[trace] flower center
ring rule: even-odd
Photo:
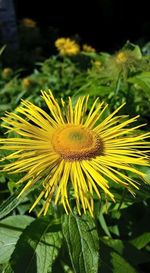
[[[76,125],[67,125],[67,126],[56,130],[53,135],[52,140],[53,147],[56,152],[60,154],[63,159],[74,161],[72,160],[80,160],[93,158],[103,153],[103,145],[101,140],[97,134],[96,134],[92,131],[86,128]]]

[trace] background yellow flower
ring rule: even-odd
[[[21,20],[21,24],[26,27],[30,27],[33,28],[37,26],[36,20],[35,22],[33,19],[29,18],[24,18]]]
[[[88,52],[95,52],[96,51],[95,48],[92,47],[92,46],[85,44],[83,46],[83,51]]]
[[[80,52],[80,48],[78,44],[73,40],[72,40],[69,38],[60,38],[55,41],[55,45],[57,49],[61,55],[67,55],[69,56],[76,55]]]

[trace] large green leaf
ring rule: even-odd
[[[11,255],[14,250],[16,244],[19,237],[22,232],[26,227],[29,224],[34,220],[34,218],[27,216],[23,216],[19,215],[17,216],[10,216],[7,218],[1,221],[0,222],[0,264],[5,263],[8,261]]]
[[[46,217],[42,217],[37,219],[28,226],[24,231],[20,237],[17,243],[14,251],[11,258],[11,265],[15,273],[51,273],[52,265],[56,257],[61,246],[61,239],[60,226],[58,221],[54,221],[53,217],[48,216]]]
[[[63,233],[68,247],[69,253],[74,271],[76,273],[97,273],[98,271],[99,259],[99,243],[98,236],[93,218],[91,216],[85,215],[81,217],[77,216],[73,214],[68,215],[70,216],[65,216],[63,220]]]

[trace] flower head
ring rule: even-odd
[[[98,61],[93,61],[92,64],[95,69],[100,70],[98,69],[102,68],[102,62],[97,60]]]
[[[121,76],[124,81],[128,75],[129,76],[131,72],[134,72],[141,67],[141,63],[142,65],[140,54],[138,54],[134,51],[129,49],[122,49],[113,55],[109,55],[106,59],[105,66],[106,74],[109,75],[109,78],[112,78],[113,81],[119,79],[117,78]]]
[[[95,48],[92,47],[92,46],[85,44],[83,46],[83,51],[88,52],[95,52]]]
[[[127,59],[127,54],[124,53],[126,52],[119,52],[116,56],[116,62],[121,63],[125,63],[126,62],[128,58]]]
[[[32,20],[34,19],[27,18],[23,18],[21,21],[21,24],[26,27],[33,28],[35,28],[37,25],[36,21]]]
[[[61,55],[66,55],[70,56],[77,55],[79,53],[80,49],[79,45],[73,40],[72,40],[69,38],[60,38],[55,41],[55,45],[57,49]]]
[[[25,88],[29,88],[31,85],[31,80],[28,78],[24,78],[22,81],[22,86]]]
[[[2,74],[2,78],[7,79],[9,79],[13,74],[13,70],[11,68],[7,67],[3,69]]]
[[[115,61],[117,65],[129,67],[133,65],[134,66],[138,63],[139,57],[137,57],[133,51],[129,50],[125,49],[127,50],[122,50],[116,53],[114,57]]]
[[[121,106],[103,120],[102,117],[107,107],[96,99],[91,108],[87,114],[87,109],[88,97],[79,97],[74,107],[70,97],[67,104],[62,100],[60,106],[57,101],[51,93],[42,92],[42,96],[48,108],[50,114],[28,101],[23,101],[21,106],[17,109],[18,113],[7,113],[3,120],[3,126],[9,130],[16,133],[18,137],[0,139],[1,149],[5,150],[14,151],[2,160],[15,160],[3,165],[3,171],[14,173],[20,173],[25,172],[25,174],[17,183],[26,183],[21,194],[27,189],[38,183],[42,185],[42,189],[40,194],[34,203],[30,210],[34,208],[42,197],[45,202],[39,214],[47,212],[52,198],[56,205],[60,199],[67,213],[72,209],[69,201],[71,192],[69,190],[71,186],[79,215],[83,211],[89,210],[92,216],[94,207],[93,196],[95,192],[100,199],[103,191],[110,199],[115,200],[109,184],[110,180],[125,187],[132,193],[134,188],[138,188],[137,183],[125,172],[130,172],[137,176],[144,177],[144,173],[137,169],[134,165],[148,166],[148,158],[147,153],[143,149],[148,147],[148,142],[144,140],[150,137],[149,133],[138,134],[137,130],[141,125],[130,127],[127,126],[136,121],[138,117],[134,117],[129,119],[125,116],[116,116],[116,113],[120,110]],[[99,122],[100,118],[103,121]]]

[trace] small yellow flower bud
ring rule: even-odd
[[[116,57],[116,62],[119,63],[125,63],[127,60],[127,56],[125,52],[119,52]]]
[[[22,83],[23,87],[28,88],[31,86],[31,80],[28,78],[24,78],[22,81]]]
[[[8,68],[4,68],[2,72],[2,77],[3,79],[7,79],[11,77],[13,73],[13,70],[11,68],[7,67]]]
[[[29,18],[25,18],[21,20],[21,24],[26,27],[33,28],[35,28],[37,26],[37,22]]]
[[[92,46],[85,44],[83,46],[83,51],[86,52],[95,52],[96,51]]]

